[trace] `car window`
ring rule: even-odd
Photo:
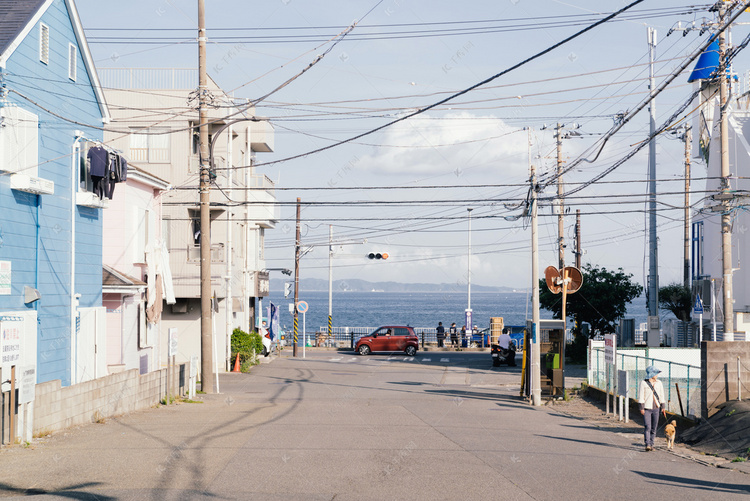
[[[400,336],[407,336],[410,334],[409,333],[408,329],[404,328],[396,328],[395,331],[395,335]]]
[[[386,334],[386,330],[388,329],[383,328],[375,330],[372,335],[375,336],[383,336]]]

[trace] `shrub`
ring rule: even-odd
[[[247,333],[238,328],[235,328],[232,334],[231,341],[231,347],[232,357],[231,362],[233,363],[239,353],[241,365],[252,361],[253,350],[258,357],[263,351],[263,345],[260,335],[255,332],[251,333]]]

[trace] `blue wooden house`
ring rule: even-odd
[[[73,0],[0,0],[0,330],[6,335],[7,354],[2,365],[4,381],[9,366],[36,366],[37,383],[58,379],[66,386],[101,375],[106,368],[98,357],[106,351],[99,345],[103,334],[102,283],[102,213],[108,202],[94,192],[82,144],[95,144],[103,139],[102,127],[110,117]],[[20,348],[12,346],[13,333],[19,333]]]

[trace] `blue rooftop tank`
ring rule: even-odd
[[[694,69],[689,77],[688,82],[692,82],[698,80],[708,79],[714,74],[719,65],[720,59],[719,51],[720,51],[718,39],[715,39],[699,57]]]

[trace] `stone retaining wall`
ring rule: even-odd
[[[33,434],[50,432],[78,425],[125,414],[155,405],[166,396],[166,384],[167,368],[141,375],[136,368],[63,388],[59,379],[35,385],[34,416]],[[187,387],[186,364],[181,364],[173,369],[176,379],[172,387],[178,395],[184,395]]]

